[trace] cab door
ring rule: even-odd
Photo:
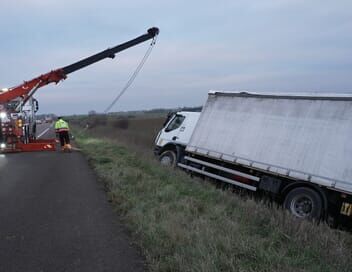
[[[197,122],[199,118],[200,114],[199,112],[185,112],[184,114],[185,118],[183,122],[180,126],[179,131],[177,137],[177,141],[181,144],[185,146],[188,144],[192,135]]]
[[[184,123],[186,116],[183,115],[178,113],[174,115],[162,131],[159,137],[158,138],[157,145],[159,146],[163,146],[169,143],[174,143],[178,142],[180,131],[181,125]]]

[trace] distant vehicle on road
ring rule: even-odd
[[[49,116],[48,116],[46,117],[45,118],[45,123],[52,123],[53,122],[53,118]]]
[[[211,92],[199,118],[186,112],[179,112],[173,115],[159,133],[155,141],[155,152],[159,157],[161,163],[180,167],[191,173],[211,178],[253,191],[265,192],[281,203],[294,215],[301,218],[327,219],[331,222],[345,221],[352,222],[352,140],[352,96],[347,95],[271,94]]]
[[[36,124],[42,124],[43,122],[41,119],[37,119],[36,122]]]

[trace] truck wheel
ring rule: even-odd
[[[159,157],[159,160],[161,164],[161,165],[171,167],[175,167],[176,163],[176,156],[175,152],[171,150],[166,150],[168,151],[164,151]]]
[[[309,188],[300,187],[293,190],[289,192],[284,201],[284,207],[290,211],[294,216],[301,218],[310,219],[314,219],[319,220],[322,214],[322,208],[323,204],[320,195],[315,191]]]

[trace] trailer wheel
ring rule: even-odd
[[[284,201],[284,207],[290,211],[294,216],[305,219],[313,219],[320,220],[322,213],[322,208],[323,206],[322,199],[318,193],[312,189],[304,187],[299,187],[289,192]]]
[[[161,165],[171,167],[175,167],[176,165],[176,154],[175,152],[171,150],[166,150],[168,151],[164,151],[159,157],[159,160],[161,164]]]

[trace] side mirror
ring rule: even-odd
[[[34,100],[34,112],[37,112],[39,109],[39,104],[37,100]]]

